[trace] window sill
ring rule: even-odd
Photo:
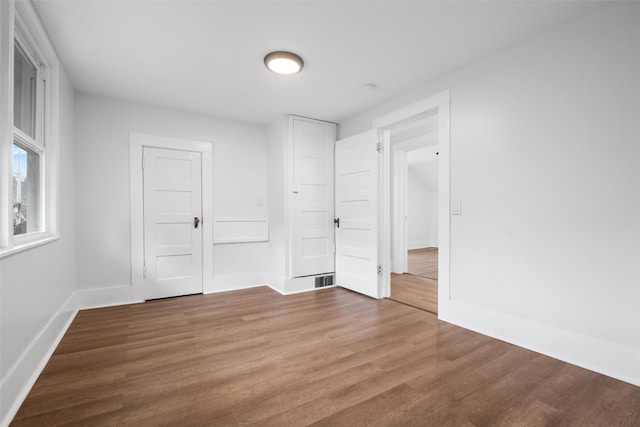
[[[47,235],[36,240],[18,244],[10,248],[0,249],[0,259],[35,248],[41,246],[54,242],[60,239],[60,237],[56,235]]]

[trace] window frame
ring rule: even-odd
[[[0,163],[1,167],[0,184],[1,209],[0,216],[0,259],[59,239],[57,194],[58,190],[58,90],[59,62],[34,9],[30,2],[20,0],[0,1],[0,23],[3,29],[0,34],[0,55],[3,63],[8,64],[0,70],[0,93],[5,101],[0,107],[0,128],[4,129],[0,137]],[[14,236],[13,221],[13,176],[12,154],[14,142],[39,154],[40,172],[40,219],[39,223],[41,230]],[[17,42],[28,58],[37,67],[35,134],[33,139],[14,125],[13,103],[14,99],[14,50]]]

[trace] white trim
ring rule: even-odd
[[[0,4],[0,18],[2,22],[0,34],[0,58],[7,59],[7,67],[0,70],[0,95],[5,101],[0,107],[0,129],[4,129],[0,137],[0,199],[6,207],[0,214],[0,258],[54,241],[58,236],[58,220],[60,207],[58,203],[59,172],[58,167],[59,111],[59,61],[33,6],[30,1],[7,1]],[[42,232],[13,237],[12,226],[12,216],[8,208],[12,203],[11,174],[11,148],[13,144],[14,134],[18,136],[18,141],[41,154],[41,211],[40,209]],[[14,39],[18,40],[27,55],[32,57],[38,65],[38,82],[37,105],[43,109],[37,112],[36,139],[21,137],[21,133],[13,127],[13,65]]]
[[[407,242],[408,237],[407,222],[407,187],[408,179],[407,152],[401,149],[397,149],[397,144],[393,143],[391,149],[393,166],[391,168],[392,203],[391,228],[391,272],[401,274],[408,271],[408,257],[407,250],[409,246]]]
[[[213,151],[213,147],[211,142],[161,136],[132,132],[129,135],[130,144],[157,148],[161,148],[177,150],[212,153]]]
[[[13,57],[13,39],[15,19],[13,1],[0,1],[0,60],[4,64],[0,71],[0,202],[0,206],[7,207],[0,210],[0,249],[9,247],[11,242],[12,215],[10,210],[12,195],[12,183],[10,174],[11,166],[11,157],[10,142],[13,136],[13,100],[12,96],[13,90],[13,69],[10,65]],[[10,59],[5,66],[4,59]]]
[[[519,346],[635,385],[640,387],[640,349],[635,348],[585,335],[477,306],[458,301],[450,301],[437,309],[439,319]]]
[[[431,248],[438,247],[438,241],[436,240],[417,240],[413,241],[409,241],[407,245],[407,250],[421,249],[426,248]]]
[[[23,0],[18,0],[13,2],[15,5],[15,18],[20,24],[21,28],[16,27],[15,30],[23,41],[29,44],[29,48],[33,50],[37,57],[36,59],[46,62],[45,67],[58,66],[58,59],[56,55],[55,50],[48,37],[31,2]],[[23,31],[25,26],[28,32]]]
[[[438,109],[439,157],[438,180],[438,195],[439,199],[438,214],[438,249],[438,310],[451,301],[451,290],[450,281],[451,263],[450,259],[451,255],[450,249],[451,241],[451,222],[450,209],[451,199],[450,170],[451,166],[450,161],[450,102],[448,96],[450,91],[447,91],[447,102],[441,105]]]
[[[439,166],[438,170],[439,200],[439,217],[438,304],[440,313],[440,306],[448,303],[450,299],[450,162],[450,93],[448,89],[430,97],[414,103],[381,117],[373,120],[374,129],[377,129],[383,140],[383,164],[382,168],[383,178],[381,206],[383,210],[381,233],[382,259],[381,263],[383,267],[381,297],[390,297],[390,283],[391,259],[390,253],[391,229],[390,177],[391,171],[391,156],[386,154],[391,152],[391,143],[390,128],[399,123],[417,118],[437,109],[438,122]]]
[[[303,119],[296,116],[289,115],[287,118],[287,136],[284,144],[284,195],[283,230],[285,230],[284,242],[285,250],[285,273],[286,277],[293,277],[294,237],[294,203],[293,199],[294,183],[294,119]]]
[[[212,287],[203,289],[205,294],[224,292],[257,287],[267,285],[267,280],[268,274],[265,272],[251,272],[247,273],[220,275],[213,276]]]
[[[426,147],[432,147],[438,144],[438,131],[434,130],[422,135],[393,143],[392,149],[395,151],[404,151],[406,152]]]
[[[283,295],[285,294],[285,286],[286,278],[281,275],[277,275],[270,272],[268,275],[268,279],[267,286],[273,289],[279,293]]]
[[[57,241],[61,238],[56,235],[52,235],[49,233],[41,232],[43,233],[31,233],[24,237],[30,237],[30,239],[26,241],[21,242],[17,245],[15,245],[11,248],[0,251],[0,259],[35,248],[41,246]]]
[[[328,273],[309,276],[299,277],[284,280],[283,290],[281,290],[274,286],[268,285],[283,295],[291,295],[300,293],[316,291],[333,287],[336,287],[335,283],[336,273],[334,272],[328,272]],[[317,277],[323,277],[325,276],[334,276],[334,285],[316,288],[315,285],[315,281]]]
[[[132,298],[138,300],[144,300],[144,276],[143,272],[144,260],[144,238],[143,229],[144,225],[143,214],[143,172],[141,168],[143,154],[143,146],[138,144],[133,144],[130,139],[130,213],[131,265],[131,276]]]
[[[391,273],[392,269],[391,262],[391,203],[392,205],[391,195],[391,133],[389,128],[383,129],[377,128],[379,142],[382,135],[382,153],[379,157],[379,193],[378,197],[379,213],[379,225],[378,248],[379,254],[378,263],[382,268],[382,274],[378,274],[378,298],[387,298],[391,296]]]
[[[281,295],[285,295],[283,296],[294,295],[304,293],[314,292],[338,287],[336,284],[328,286],[317,288],[308,288],[289,291],[286,292]]]
[[[75,292],[68,297],[66,301],[34,338],[0,382],[0,426],[8,426],[41,373],[78,312],[75,306]]]
[[[398,123],[422,116],[426,112],[450,103],[450,90],[445,90],[427,98],[406,106],[386,115],[380,117],[373,120],[373,128],[386,128]]]
[[[75,306],[81,309],[89,309],[131,304],[141,303],[145,300],[134,297],[132,286],[128,285],[97,288],[78,289],[75,293]]]
[[[213,152],[201,151],[202,161],[202,168],[201,172],[202,176],[202,226],[204,227],[202,248],[203,264],[203,292],[213,287],[213,277],[214,273],[213,268],[214,251],[213,244],[213,166]],[[212,143],[208,144],[212,149]]]
[[[213,269],[213,169],[213,143],[209,142],[151,135],[131,132],[129,136],[130,150],[130,226],[131,248],[131,284],[133,301],[139,301],[144,300],[144,278],[143,274],[144,256],[143,184],[143,174],[142,163],[144,147],[148,147],[200,152],[202,156],[202,190],[203,264],[203,292],[214,286]]]

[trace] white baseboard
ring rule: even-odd
[[[213,277],[212,286],[202,291],[205,294],[230,291],[251,288],[261,286],[265,286],[267,283],[267,273],[261,272],[253,272],[249,273],[224,275],[216,275]]]
[[[8,426],[47,363],[77,313],[74,292],[66,301],[31,342],[19,358],[9,370],[0,383],[0,426]]]
[[[135,299],[133,295],[133,287],[129,285],[123,285],[121,286],[108,287],[100,288],[78,289],[75,294],[75,305],[79,310],[84,309],[106,307],[145,302],[142,300]]]
[[[438,247],[438,240],[422,240],[418,241],[409,241],[407,242],[407,246],[408,250],[417,249],[427,248],[432,247]]]
[[[271,273],[269,273],[268,280],[268,286],[279,293],[283,295],[285,294],[285,277]]]
[[[334,286],[328,286],[319,288],[315,288],[315,281],[316,277],[321,276],[334,275],[335,280],[335,273],[328,273],[320,275],[316,276],[308,276],[289,279],[286,279],[284,285],[284,292],[280,292],[284,295],[290,295],[304,292],[308,292],[317,290],[321,289],[325,289]]]
[[[559,328],[462,302],[439,300],[439,319],[516,345],[620,380],[640,387],[640,349],[608,341]]]

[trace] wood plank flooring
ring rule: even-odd
[[[423,248],[408,251],[408,266],[409,274],[391,274],[391,299],[406,304],[437,314],[438,310],[438,248]]]
[[[434,247],[430,247],[428,248],[424,248],[409,250],[408,253],[408,273],[413,275],[438,280],[438,248]]]
[[[640,388],[633,386],[437,320],[434,315],[388,300],[375,300],[338,288],[283,297],[265,286],[247,290],[160,300],[141,304],[80,311],[13,421],[13,426],[166,426],[282,426],[286,425],[349,426],[640,426]]]
[[[438,310],[438,281],[408,274],[391,274],[391,294],[390,298],[396,301],[437,314]]]

